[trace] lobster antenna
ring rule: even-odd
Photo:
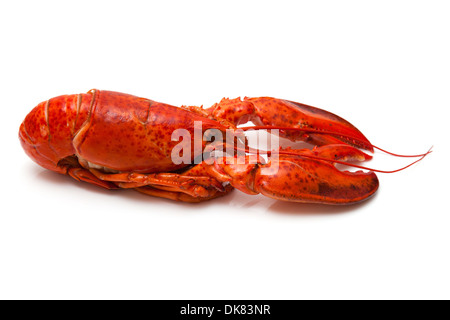
[[[277,152],[280,154],[294,155],[294,156],[313,159],[329,162],[336,163],[348,166],[371,171],[381,173],[393,173],[401,171],[407,168],[424,159],[427,155],[431,153],[433,147],[432,147],[418,159],[407,165],[401,168],[393,170],[380,170],[358,165],[351,163],[343,161],[333,159],[329,159],[317,156],[311,155],[301,154],[284,150],[278,150]],[[260,150],[249,147],[247,147],[244,149],[234,146],[234,149],[242,151],[249,153],[258,153]],[[271,154],[273,151],[264,151]],[[226,145],[225,143],[222,145]]]
[[[273,129],[297,131],[308,133],[326,134],[335,136],[345,138],[356,141],[363,145],[368,145],[375,149],[377,149],[385,153],[398,157],[422,157],[430,152],[422,154],[414,155],[404,155],[398,154],[385,150],[370,143],[363,141],[359,138],[350,135],[342,134],[330,131],[325,131],[316,129],[306,128],[279,127],[277,126],[250,126],[248,127],[242,127],[236,128],[245,131],[252,130]]]
[[[300,157],[304,157],[309,158],[337,163],[353,167],[380,173],[393,173],[401,171],[407,168],[424,159],[425,157],[426,156],[432,152],[431,148],[430,148],[427,153],[423,154],[420,158],[405,166],[401,168],[393,170],[383,170],[375,169],[350,163],[343,161],[331,159],[328,159],[311,155],[303,155],[296,154]],[[284,151],[283,154],[285,154]]]

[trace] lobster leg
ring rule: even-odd
[[[316,148],[312,150],[297,150],[298,155],[290,155],[280,154],[279,158],[270,160],[267,164],[260,163],[256,164],[235,164],[221,164],[215,163],[211,168],[211,175],[222,181],[228,181],[236,188],[249,194],[260,194],[279,200],[310,203],[341,204],[355,203],[366,199],[375,193],[378,187],[378,180],[374,172],[359,172],[340,171],[328,160],[348,158],[362,160],[362,152],[347,145],[336,145]],[[320,155],[320,159],[312,159],[307,156]]]
[[[176,191],[163,190],[159,189],[161,187],[151,186],[147,186],[135,188],[136,191],[149,195],[153,196],[160,197],[172,200],[185,202],[196,203],[212,199],[223,196],[233,190],[233,187],[230,185],[226,185],[223,192],[216,190],[211,190],[207,196],[203,197],[192,196],[188,194],[182,192]]]
[[[145,174],[139,173],[120,173],[110,174],[104,173],[96,169],[90,169],[93,175],[102,181],[110,181],[115,183],[121,188],[135,188],[139,192],[176,200],[192,202],[196,202],[213,198],[220,196],[229,192],[219,181],[212,177],[208,176],[198,176],[191,170],[182,174],[168,173]],[[187,196],[182,196],[177,193],[182,193]],[[199,200],[194,201],[194,197]]]
[[[342,118],[330,112],[317,108],[303,104],[286,100],[267,97],[259,97],[261,98],[228,99],[224,99],[219,103],[206,110],[216,119],[223,119],[232,123],[236,126],[251,121],[257,126],[263,126],[276,128],[280,128],[280,136],[295,141],[304,141],[312,144],[321,146],[331,144],[340,144],[344,143],[353,146],[371,151],[373,151],[373,147],[369,140],[354,126],[349,122]],[[304,131],[298,130],[287,130],[287,128],[294,129],[304,129]]]
[[[83,181],[98,186],[108,189],[118,189],[118,187],[113,183],[106,181],[104,181],[98,178],[88,170],[83,168],[68,168],[67,173],[69,175],[73,178],[79,181]]]
[[[82,167],[77,158],[73,156],[68,156],[68,157],[61,159],[55,167],[56,171],[61,173],[66,174],[78,181],[83,181],[107,189],[118,189],[117,185],[111,182],[101,180],[92,173],[86,168]]]

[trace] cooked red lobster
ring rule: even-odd
[[[338,170],[334,164],[339,163],[365,168],[342,161],[362,161],[373,158],[358,149],[363,149],[373,152],[374,147],[359,130],[343,118],[321,109],[290,101],[266,97],[237,99],[225,99],[209,108],[190,106],[177,107],[118,92],[92,90],[85,94],[65,95],[53,98],[37,105],[26,117],[20,127],[19,138],[26,153],[42,167],[108,189],[131,188],[149,195],[187,202],[198,202],[222,196],[236,188],[248,194],[260,194],[280,200],[311,203],[346,204],[359,202],[374,194],[380,184],[374,172],[351,172]],[[250,148],[246,142],[240,147],[232,146],[231,150],[237,152],[211,156],[196,161],[195,147],[200,146],[203,153],[211,143],[207,138],[207,130],[216,130],[225,136],[250,120],[254,127],[240,127],[244,130],[278,129],[280,137],[295,141],[302,141],[314,145],[314,149],[303,149],[281,148],[270,152],[267,162],[262,156],[256,156],[257,161],[248,161],[257,150]],[[177,128],[189,133],[190,141],[184,141],[190,162],[173,162],[173,150],[181,143],[172,137]],[[195,141],[195,127],[199,122],[203,136]],[[271,152],[276,152],[278,157],[272,157]]]

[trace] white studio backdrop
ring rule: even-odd
[[[377,299],[450,298],[449,256],[448,159],[449,59],[449,3],[445,1],[149,1],[20,1],[0,3],[0,83],[3,111],[1,131],[2,169],[0,228],[0,298],[61,299]],[[254,96],[273,96],[317,106],[338,114],[353,123],[376,145],[398,153],[419,154],[434,145],[434,152],[417,165],[395,174],[379,174],[380,190],[366,203],[345,207],[285,203],[258,196],[249,196],[236,191],[226,197],[199,204],[185,204],[145,196],[132,191],[106,191],[42,169],[25,155],[16,136],[22,119],[38,103],[58,95],[85,92],[93,88],[120,91],[175,105],[212,105],[223,97]],[[393,170],[407,164],[410,159],[400,159],[377,152],[368,166]]]

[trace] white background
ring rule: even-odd
[[[0,80],[2,120],[1,131],[0,298],[175,299],[351,299],[450,298],[450,219],[448,205],[449,162],[448,121],[450,77],[449,1],[177,1],[73,1],[3,1],[0,6]],[[57,95],[85,92],[92,88],[120,91],[167,103],[209,106],[223,97],[252,96],[272,96],[306,103],[332,111],[355,124],[375,144],[398,153],[421,153],[434,144],[434,153],[418,164],[397,174],[379,174],[380,188],[375,197],[365,203],[347,207],[286,203],[234,191],[230,196],[201,204],[185,204],[145,196],[132,191],[107,191],[43,170],[23,153],[17,137],[19,125],[28,112],[40,102]],[[395,169],[410,161],[377,153],[370,166],[385,169]]]

